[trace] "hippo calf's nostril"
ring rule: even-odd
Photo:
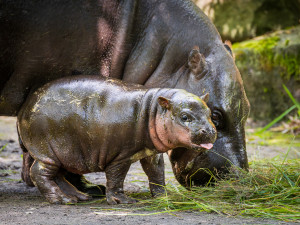
[[[201,129],[200,132],[202,134],[206,134],[208,132],[204,129]]]

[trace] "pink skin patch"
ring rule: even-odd
[[[210,149],[214,146],[213,145],[212,143],[209,143],[205,144],[200,144],[201,147],[209,150]]]
[[[209,143],[205,144],[200,144],[201,147],[209,150],[210,149],[214,146],[213,145],[212,143]]]
[[[212,148],[213,148],[213,144],[211,143],[207,143],[205,144],[201,144],[199,145],[195,144],[191,144],[192,147],[197,148],[204,148],[208,150]]]

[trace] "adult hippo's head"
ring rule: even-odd
[[[160,1],[144,1],[150,4],[151,13],[142,11],[141,16],[147,15],[147,19],[138,21],[143,28],[137,38],[138,42],[130,53],[125,66],[122,79],[128,82],[142,84],[149,88],[158,87],[181,88],[198,96],[209,93],[210,97],[208,105],[212,113],[212,120],[217,128],[217,139],[212,150],[200,152],[191,150],[173,149],[169,154],[175,175],[181,184],[187,185],[189,177],[194,185],[206,183],[211,177],[203,170],[207,168],[212,171],[226,172],[228,167],[232,164],[239,167],[247,169],[248,165],[246,152],[244,127],[249,111],[249,103],[245,93],[241,76],[236,66],[229,45],[224,45],[216,28],[207,16],[196,6],[191,1],[164,0]],[[193,45],[200,48],[193,49]]]
[[[195,47],[190,53],[186,68],[181,69],[185,71],[177,83],[176,88],[182,88],[199,96],[205,93],[209,93],[211,97],[207,104],[211,110],[212,114],[212,120],[217,129],[217,139],[214,145],[213,149],[199,153],[192,150],[175,149],[168,152],[175,176],[180,183],[185,186],[196,185],[201,185],[207,183],[211,177],[209,171],[215,174],[220,174],[228,172],[229,167],[232,165],[248,170],[248,163],[246,151],[245,134],[245,123],[249,113],[250,106],[244,90],[243,83],[239,71],[235,65],[231,50],[228,44],[224,44],[220,42],[207,54],[201,53],[201,49]]]

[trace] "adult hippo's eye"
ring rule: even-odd
[[[217,110],[213,110],[211,114],[211,117],[212,121],[216,127],[218,129],[222,129],[224,124],[223,117],[221,112]]]

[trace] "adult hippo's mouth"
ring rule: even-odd
[[[185,150],[178,148],[170,151],[169,155],[171,162],[174,174],[176,178],[179,183],[187,188],[194,186],[199,186],[206,185],[210,182],[214,181],[216,177],[219,178],[224,174],[230,171],[223,166],[220,168],[215,168],[208,164],[200,168],[196,165],[201,161],[202,163],[209,160],[208,154],[208,150],[197,151],[186,149]],[[187,155],[187,157],[184,157],[183,154]],[[191,154],[195,158],[190,157]],[[193,155],[192,151],[195,152]],[[182,159],[184,160],[177,160]]]
[[[246,153],[242,147],[238,143],[238,141],[227,140],[224,136],[223,138],[217,139],[214,144],[212,149],[208,150],[197,151],[189,149],[177,148],[168,152],[169,157],[172,165],[173,171],[178,182],[182,185],[186,187],[197,186],[201,186],[213,181],[216,179],[221,178],[230,171],[235,171],[238,173],[239,169],[235,170],[233,168],[242,168],[246,170],[248,169],[248,162]],[[228,154],[233,148],[236,151],[231,154]],[[229,159],[228,155],[232,156]]]

